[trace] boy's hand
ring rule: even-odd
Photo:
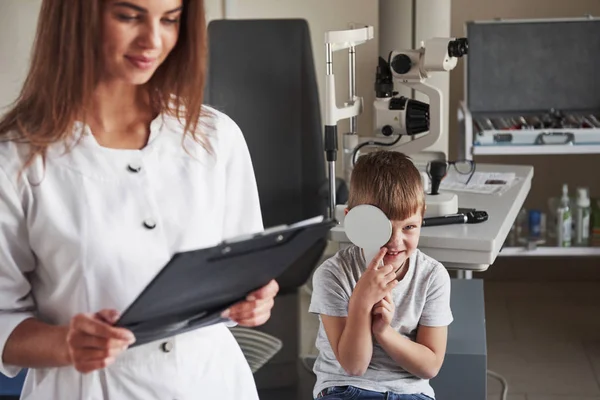
[[[356,305],[364,308],[370,311],[376,303],[385,297],[386,293],[390,292],[398,283],[392,265],[380,266],[388,248],[382,248],[377,255],[371,262],[358,281],[351,297],[351,302]]]
[[[391,323],[394,313],[395,308],[392,297],[391,293],[387,293],[384,298],[380,301],[373,307],[372,314],[373,315],[372,330],[375,335],[382,333]]]

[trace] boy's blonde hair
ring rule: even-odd
[[[364,155],[359,158],[352,172],[349,195],[348,209],[363,204],[373,205],[381,209],[390,220],[405,220],[419,211],[424,215],[425,207],[425,196],[421,177],[419,172],[409,157],[402,153],[391,151],[385,151],[381,150]]]

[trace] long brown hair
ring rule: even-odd
[[[405,220],[420,211],[422,217],[425,210],[425,198],[421,175],[410,158],[401,152],[380,150],[361,156],[358,160],[352,172],[350,184],[348,207],[349,209],[362,204],[369,204],[380,208],[390,220]]]
[[[18,139],[29,144],[31,151],[26,165],[30,164],[37,155],[44,157],[50,144],[64,140],[71,134],[74,124],[90,105],[100,71],[101,60],[100,49],[101,32],[100,17],[103,0],[43,0],[39,16],[35,41],[32,50],[30,69],[19,96],[11,108],[0,120],[0,140],[11,139],[9,135],[16,134]],[[207,51],[206,38],[206,24],[203,0],[184,0],[178,41],[172,51],[147,84],[155,111],[172,115],[185,123],[184,132],[208,148],[206,137],[199,130],[200,116],[206,113],[202,106],[206,67],[205,63]]]

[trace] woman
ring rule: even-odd
[[[258,399],[252,375],[239,347],[223,323],[126,350],[136,340],[129,331],[111,325],[176,252],[212,246],[226,238],[263,230],[258,197],[249,154],[240,129],[225,115],[202,106],[206,56],[204,11],[202,0],[43,0],[30,71],[18,100],[0,123],[0,372],[14,376],[22,366],[30,368],[23,392],[23,399]],[[243,326],[257,326],[268,320],[278,285],[273,281],[223,314]]]

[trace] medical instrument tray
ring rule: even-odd
[[[600,69],[600,18],[584,18],[521,20],[501,20],[468,22],[465,27],[470,46],[465,69],[465,100],[459,108],[459,122],[462,144],[467,157],[471,148],[497,146],[545,146],[566,145],[571,146],[600,145],[600,80],[596,77]]]

